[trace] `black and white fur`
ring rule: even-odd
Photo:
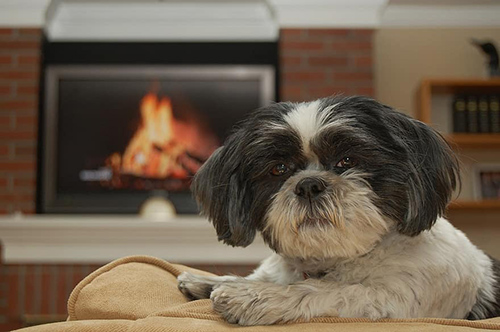
[[[234,246],[248,246],[258,231],[275,253],[246,278],[230,276],[206,277],[185,273],[179,276],[179,288],[192,299],[212,298],[214,309],[230,322],[245,325],[262,325],[327,316],[385,318],[435,317],[481,319],[500,315],[499,280],[500,264],[474,246],[463,233],[455,228],[442,216],[459,181],[458,161],[445,140],[430,127],[371,99],[363,97],[333,97],[306,103],[279,103],[259,110],[241,124],[223,146],[217,150],[198,172],[192,188],[204,214],[213,222],[220,240]]]

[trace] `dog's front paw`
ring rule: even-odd
[[[187,272],[184,272],[177,277],[178,283],[178,289],[187,297],[191,300],[202,299],[206,299],[210,298],[210,294],[213,286],[213,282],[207,277],[192,274]]]
[[[263,286],[255,283],[243,282],[227,282],[214,287],[210,297],[213,303],[214,310],[224,317],[230,323],[242,325],[270,325],[282,320],[281,310],[276,310],[275,301],[273,297],[273,292],[268,293]]]

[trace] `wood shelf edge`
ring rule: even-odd
[[[455,211],[473,210],[476,212],[485,212],[497,210],[500,210],[500,200],[483,200],[477,201],[467,200],[458,200],[451,202],[448,206],[448,210]]]
[[[450,134],[445,136],[446,138],[452,145],[456,145],[460,147],[488,148],[500,148],[500,134],[469,134],[463,133],[465,134]]]
[[[483,87],[500,86],[500,78],[427,78],[422,81],[423,84],[432,87]]]

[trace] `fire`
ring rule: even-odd
[[[148,93],[142,100],[140,105],[141,123],[126,148],[122,156],[116,152],[107,159],[107,164],[112,168],[114,173],[118,171],[122,174],[153,179],[164,179],[168,178],[185,179],[194,173],[200,165],[192,156],[197,156],[205,159],[217,147],[218,143],[214,136],[204,132],[198,124],[179,121],[174,117],[171,100],[166,97],[160,99],[153,93]]]

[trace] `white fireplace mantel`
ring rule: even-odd
[[[388,27],[392,28],[445,27],[499,27],[500,3],[496,0],[306,0],[266,0],[272,14],[276,16],[276,22],[279,28],[370,28],[374,29]],[[103,22],[94,26],[85,26],[92,30],[99,28],[118,37],[120,28],[125,29],[122,34],[129,34],[128,39],[138,38],[141,33],[150,39],[169,28],[169,23],[163,18],[173,14],[161,10],[170,4],[193,4],[193,13],[188,16],[195,25],[200,23],[197,16],[211,11],[210,1],[190,0],[108,0],[94,1],[90,0],[65,0],[71,2],[76,6],[95,3],[105,7],[110,3],[113,7],[112,11],[98,11],[98,15],[106,15],[106,19],[126,19],[127,25],[117,26],[114,30]],[[51,2],[60,2],[64,0],[0,0],[0,26],[9,27],[42,27],[46,25],[47,9]],[[247,36],[239,36],[243,38],[251,38],[251,31],[262,31],[273,36],[274,24],[263,24],[256,30],[252,26],[265,16],[263,6],[253,11],[253,16],[249,16],[247,22],[251,29],[247,30],[241,26],[237,33],[248,32]],[[184,32],[180,26],[174,26],[181,36],[196,31],[200,32],[197,38],[209,38],[211,31],[196,30],[195,26],[183,25]],[[235,7],[245,8],[253,0],[212,0],[216,3],[223,1]],[[214,33],[218,32],[220,37],[228,38],[232,31],[222,30],[223,25],[215,25]],[[69,30],[78,29],[78,21],[74,21],[75,17],[68,17],[73,25],[69,25]],[[229,10],[230,15],[226,19],[242,14],[241,10]],[[136,14],[140,17],[143,12],[146,20],[134,18]],[[149,9],[152,5],[158,7],[150,14]],[[85,11],[80,11],[76,16],[85,15]],[[159,33],[153,29],[163,28]],[[176,17],[183,16],[181,11]],[[172,32],[167,31],[167,36]],[[61,13],[66,17],[67,13]]]
[[[255,264],[272,253],[259,237],[248,248],[233,248],[218,241],[213,227],[206,219],[196,216],[176,217],[166,221],[160,222],[135,216],[53,215],[25,216],[0,217],[0,241],[2,245],[2,262],[7,264],[34,263],[105,263],[118,258],[130,255],[149,255],[175,262],[190,264]]]

